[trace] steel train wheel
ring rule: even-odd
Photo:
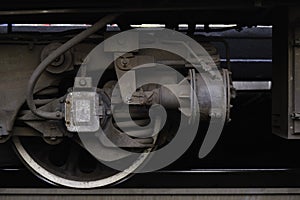
[[[67,137],[61,138],[62,141],[57,144],[54,142],[45,141],[43,137],[13,136],[12,140],[17,153],[25,165],[27,167],[35,174],[39,177],[53,184],[75,188],[92,188],[101,187],[117,183],[127,178],[139,167],[146,162],[148,156],[147,152],[149,152],[154,148],[156,140],[153,140],[151,147],[146,147],[136,150],[141,154],[132,159],[129,166],[122,171],[118,171],[103,164],[92,155],[81,142],[79,136],[75,133],[71,138]],[[148,115],[148,111],[142,111],[138,110],[133,113],[133,120],[141,121],[142,118],[147,124]],[[107,103],[108,108],[110,105],[110,98],[106,95],[103,94],[102,100]],[[105,126],[112,125],[106,118],[101,120],[101,125]],[[127,158],[122,158],[114,162],[122,162],[122,160]]]
[[[24,137],[16,136],[12,138],[16,151],[24,163],[31,171],[44,180],[53,184],[75,188],[95,188],[110,185],[121,181],[127,178],[140,166],[146,161],[147,155],[146,153],[142,154],[124,171],[117,171],[102,164],[77,143],[70,139],[66,139],[59,144],[55,145],[50,145],[45,143],[42,138],[36,137]]]

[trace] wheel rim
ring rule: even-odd
[[[50,183],[69,187],[76,188],[92,188],[101,187],[113,184],[121,181],[125,179],[144,163],[146,159],[148,154],[151,150],[149,149],[145,150],[126,170],[122,171],[118,171],[111,169],[111,172],[106,171],[104,175],[95,176],[99,171],[91,173],[86,172],[82,172],[81,175],[87,174],[85,177],[77,177],[71,174],[67,170],[65,174],[63,169],[64,163],[56,163],[57,166],[53,165],[48,165],[47,159],[48,159],[45,155],[45,151],[42,150],[36,151],[36,149],[32,148],[32,144],[33,138],[23,138],[15,136],[12,139],[17,152],[26,166],[38,176],[44,180]],[[27,140],[31,141],[28,146]],[[40,159],[44,156],[44,160]],[[44,142],[44,147],[47,147]],[[104,168],[109,168],[105,166]],[[96,164],[99,165],[99,163]]]

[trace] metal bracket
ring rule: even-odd
[[[300,120],[300,113],[293,113],[290,115],[291,119],[296,120]]]

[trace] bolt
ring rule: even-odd
[[[216,118],[221,118],[222,114],[220,113],[216,113],[215,116],[216,114]]]
[[[216,115],[216,114],[212,112],[212,113],[209,114],[210,117],[215,117]]]
[[[107,115],[111,115],[112,114],[111,110],[107,110],[106,113]]]
[[[80,79],[79,83],[81,86],[85,86],[87,83],[85,79]]]
[[[60,117],[61,115],[62,114],[58,111],[56,111],[56,117]]]
[[[221,118],[222,114],[220,113],[211,112],[209,115],[210,117],[215,118]]]
[[[127,96],[126,98],[126,102],[129,103],[130,103],[132,99],[130,98],[132,97]]]
[[[122,66],[126,68],[129,62],[129,59],[125,58],[122,58],[121,61]]]

